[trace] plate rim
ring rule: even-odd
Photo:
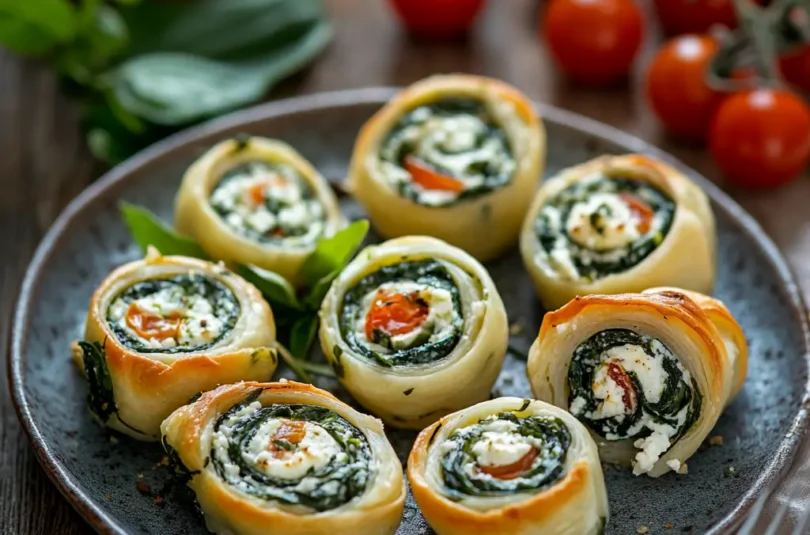
[[[180,131],[157,142],[110,169],[71,200],[52,224],[39,243],[25,272],[9,327],[7,373],[13,405],[38,461],[54,485],[89,525],[99,533],[114,535],[129,535],[128,531],[81,489],[45,441],[32,416],[24,385],[24,354],[32,305],[41,276],[50,256],[69,225],[91,203],[142,166],[217,132],[263,122],[269,119],[294,113],[315,112],[323,109],[368,104],[383,104],[402,88],[394,87],[367,87],[315,93],[272,101],[231,113]],[[720,188],[667,152],[633,135],[585,116],[544,103],[533,102],[542,120],[549,120],[626,147],[631,151],[649,154],[685,173],[703,189],[712,201],[739,225],[761,248],[767,261],[777,273],[801,326],[805,362],[808,370],[802,402],[786,435],[763,470],[733,509],[715,523],[708,531],[709,535],[727,533],[744,519],[745,514],[762,491],[777,484],[784,478],[798,450],[808,424],[808,411],[810,407],[810,334],[807,305],[792,270],[776,245],[753,217]]]

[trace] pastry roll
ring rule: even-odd
[[[711,293],[715,276],[715,224],[708,200],[702,190],[682,173],[647,156],[627,155],[623,156],[605,156],[565,170],[546,182],[539,190],[523,226],[520,243],[523,260],[543,304],[549,311],[559,307],[578,295],[636,292],[655,286],[670,285],[704,293]]]
[[[480,260],[495,258],[514,243],[536,187],[541,177],[545,160],[545,131],[530,102],[516,89],[496,80],[470,75],[444,75],[427,78],[403,90],[369,120],[360,132],[351,160],[347,189],[364,205],[377,231],[387,239],[407,235],[432,235],[465,250]]]
[[[128,263],[113,271],[94,293],[87,316],[84,340],[74,345],[74,358],[89,380],[89,406],[102,423],[111,428],[142,440],[158,440],[161,423],[171,412],[187,402],[193,395],[221,384],[247,379],[268,380],[277,367],[274,319],[270,308],[255,287],[220,265],[180,256],[160,256],[153,248],[144,260]]]
[[[435,238],[412,236],[392,240],[363,249],[334,281],[322,304],[320,335],[321,344],[340,381],[357,401],[393,427],[420,429],[448,413],[487,399],[501,367],[508,341],[507,315],[497,289],[484,267],[468,254]]]
[[[311,385],[283,381],[279,383],[241,383],[223,386],[202,395],[198,400],[175,411],[162,424],[163,443],[177,471],[185,475],[201,507],[208,529],[218,535],[354,535],[358,533],[373,535],[393,535],[400,521],[404,506],[405,488],[401,465],[378,420],[356,411],[330,394]]]
[[[336,197],[324,179],[313,166],[291,147],[283,142],[259,137],[247,137],[227,140],[217,144],[195,162],[186,172],[175,202],[175,225],[178,231],[195,239],[211,257],[230,262],[254,265],[277,273],[294,283],[299,284],[298,271],[305,258],[312,252],[319,238],[332,235],[344,225]]]
[[[608,506],[604,480],[596,445],[585,427],[567,412],[541,401],[504,397],[483,402],[445,417],[422,431],[415,442],[408,461],[408,475],[414,498],[431,527],[440,535],[469,534],[498,535],[502,534],[587,535],[601,534],[608,519]]]
[[[560,309],[545,315],[538,337],[530,350],[527,371],[532,390],[536,397],[568,410],[591,430],[599,446],[602,460],[633,465],[633,473],[657,477],[671,470],[684,472],[683,465],[699,447],[743,382],[747,363],[747,346],[740,327],[721,303],[709,297],[676,289],[657,289],[640,294],[596,295],[576,298]]]

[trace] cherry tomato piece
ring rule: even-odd
[[[654,4],[664,32],[669,35],[677,35],[689,33],[703,33],[707,31],[714,25],[721,25],[731,28],[737,27],[737,18],[733,0],[655,0]]]
[[[652,109],[665,128],[676,136],[693,140],[705,139],[714,113],[725,96],[711,89],[706,83],[705,79],[708,66],[719,47],[716,41],[708,36],[689,35],[676,38],[666,43],[657,53],[652,62],[646,78],[646,94]]]
[[[440,190],[456,192],[460,192],[464,190],[464,183],[452,177],[437,172],[421,163],[419,160],[411,156],[406,156],[404,163],[405,168],[411,175],[413,181],[427,190]]]
[[[501,480],[511,480],[521,476],[532,467],[538,455],[537,449],[533,447],[519,459],[513,463],[506,465],[480,466],[479,470],[484,473]]]
[[[150,310],[144,309],[136,303],[131,303],[125,315],[125,320],[128,327],[141,337],[147,340],[154,338],[155,339],[161,341],[171,338],[179,338],[179,331],[182,321],[182,317],[177,313],[173,313],[167,317],[157,314]]]
[[[374,330],[380,330],[387,334],[392,336],[411,332],[419,326],[426,320],[430,310],[428,305],[418,300],[418,294],[406,295],[399,293],[386,292],[381,290],[377,294],[366,316],[365,331],[368,339],[374,339]]]
[[[574,80],[593,85],[608,85],[621,79],[628,74],[642,42],[644,32],[642,12],[633,0],[551,0],[541,24],[552,53],[561,70]]]
[[[468,30],[483,5],[483,0],[391,0],[391,4],[399,18],[412,33],[416,35],[433,38],[446,38],[457,37]]]
[[[807,165],[810,160],[810,110],[801,98],[788,91],[777,89],[756,89],[735,94],[724,101],[719,108],[711,126],[709,139],[711,151],[718,165],[731,181],[746,187],[763,188],[778,186],[797,176]]]

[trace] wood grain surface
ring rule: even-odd
[[[467,40],[448,43],[415,42],[401,29],[383,0],[330,0],[329,4],[337,27],[334,43],[312,67],[272,92],[271,98],[335,89],[380,85],[405,85],[432,73],[467,72],[495,76],[516,85],[533,99],[548,102],[620,128],[666,149],[723,187],[754,215],[788,258],[807,296],[810,278],[810,218],[808,214],[810,186],[807,175],[780,190],[769,192],[736,191],[725,186],[704,149],[680,144],[663,136],[644,101],[640,78],[660,38],[652,19],[648,15],[647,40],[634,76],[627,84],[605,92],[572,86],[557,74],[536,32],[539,6],[536,0],[492,0]],[[36,63],[22,61],[0,50],[0,240],[3,252],[0,285],[0,347],[7,348],[8,328],[24,270],[40,238],[65,205],[104,170],[88,153],[78,127],[78,110],[59,90],[53,75]],[[0,534],[72,535],[91,531],[56,490],[38,464],[12,407],[6,381],[0,381]]]

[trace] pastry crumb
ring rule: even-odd
[[[709,438],[709,444],[713,446],[722,446],[724,442],[724,438],[720,435],[716,435]]]
[[[514,336],[519,334],[523,331],[523,327],[521,323],[519,321],[515,321],[517,322],[512,323],[509,328],[509,334]]]
[[[637,527],[636,532],[638,534],[642,535],[648,533],[649,529],[647,526],[642,526],[644,525]]]
[[[680,469],[678,471],[679,474],[687,474],[688,472],[688,468],[686,463],[681,463]]]
[[[115,444],[117,444],[119,441],[117,437],[113,435],[110,435],[109,439],[110,443]]]
[[[111,499],[111,497],[109,493],[104,493],[104,498],[106,501],[110,501]]]
[[[664,526],[667,529],[672,529],[676,526],[672,523],[665,523]]]

